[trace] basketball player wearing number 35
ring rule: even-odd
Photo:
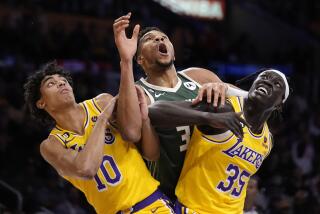
[[[150,174],[144,162],[133,141],[140,140],[127,137],[127,141],[123,140],[114,124],[114,111],[116,99],[108,94],[102,94],[92,99],[77,104],[73,93],[71,76],[63,68],[58,66],[54,62],[47,64],[39,71],[30,76],[25,86],[25,100],[31,114],[44,122],[52,123],[53,127],[48,137],[40,144],[40,152],[44,159],[55,168],[58,173],[85,194],[86,198],[99,214],[130,213],[148,214],[155,213],[173,213],[166,197],[158,189],[159,183]],[[137,128],[141,128],[141,123],[137,120]],[[137,111],[141,112],[138,106]]]
[[[173,126],[179,124],[196,124],[186,156],[183,168],[175,191],[178,201],[176,208],[176,213],[221,214],[238,214],[243,213],[244,204],[247,186],[250,177],[257,172],[265,158],[269,155],[272,147],[272,139],[271,134],[268,128],[267,121],[273,111],[281,109],[283,104],[289,96],[289,86],[285,75],[279,71],[272,69],[266,69],[257,77],[249,91],[248,98],[236,97],[230,97],[227,102],[224,108],[219,108],[217,113],[207,113],[213,111],[213,109],[208,109],[206,103],[192,108],[191,103],[183,102],[165,102],[155,103],[149,110],[149,116],[154,126]],[[235,120],[213,120],[216,129],[212,127],[209,119],[213,117],[218,118],[223,118],[223,115],[234,114],[242,114],[239,112],[243,112],[242,116],[245,121],[241,121],[247,126],[235,125],[240,123]]]

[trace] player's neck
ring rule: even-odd
[[[254,133],[256,134],[260,134],[262,130],[265,123],[269,117],[271,113],[272,112],[267,110],[261,106],[260,107],[255,104],[255,103],[248,99],[244,99],[244,105],[243,110],[244,116],[246,120],[251,126],[250,130]]]
[[[167,69],[163,70],[156,70],[148,73],[148,75],[146,79],[147,82],[151,84],[163,87],[172,88],[173,88],[177,85],[178,81],[178,78],[174,64]]]
[[[85,115],[86,117],[83,107],[79,104],[75,103],[75,104],[63,109],[64,110],[58,111],[54,111],[56,112],[51,113],[56,122],[57,125],[61,128],[66,130],[71,131],[80,135],[84,135],[84,130],[83,123],[84,125]]]

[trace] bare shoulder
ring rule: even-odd
[[[191,67],[181,71],[185,74],[197,82],[202,85],[203,84],[211,82],[222,82],[220,79],[214,72],[207,69],[196,67]]]
[[[57,154],[59,150],[64,149],[60,142],[54,137],[53,136],[49,136],[48,138],[43,141],[42,142],[40,145],[40,152],[43,157],[43,158],[47,159],[51,157],[55,156],[56,152]]]
[[[113,97],[111,94],[105,93],[101,93],[103,94],[100,94],[94,98],[97,103],[97,104],[100,109],[104,109],[105,107]]]

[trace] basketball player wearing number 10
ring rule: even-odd
[[[80,103],[76,103],[71,85],[72,81],[69,73],[53,62],[47,64],[39,71],[30,76],[25,86],[25,99],[30,113],[45,122],[50,122],[54,127],[47,138],[40,144],[40,151],[45,160],[53,166],[60,175],[71,183],[85,194],[86,198],[99,214],[132,213],[148,214],[153,213],[173,213],[168,203],[168,199],[157,189],[159,184],[151,175],[134,143],[139,138],[126,141],[121,137],[115,124],[113,115],[116,99],[108,94],[103,94]],[[138,129],[142,126],[137,123]]]

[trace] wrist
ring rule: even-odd
[[[202,112],[200,116],[201,120],[201,124],[199,125],[205,125],[209,124],[211,120],[210,119],[213,115],[213,113],[207,112]]]
[[[110,117],[104,116],[105,115],[100,115],[99,117],[98,115],[98,119],[97,122],[102,122],[100,123],[107,124],[108,122]]]
[[[248,96],[248,92],[241,89],[236,88],[231,86],[227,84],[226,96],[230,97],[231,96],[235,96],[246,97]]]
[[[121,58],[120,61],[120,66],[132,66],[132,64],[133,58]]]
[[[147,119],[142,119],[142,123],[143,127],[145,125],[151,125],[151,122],[149,117],[145,118]]]

